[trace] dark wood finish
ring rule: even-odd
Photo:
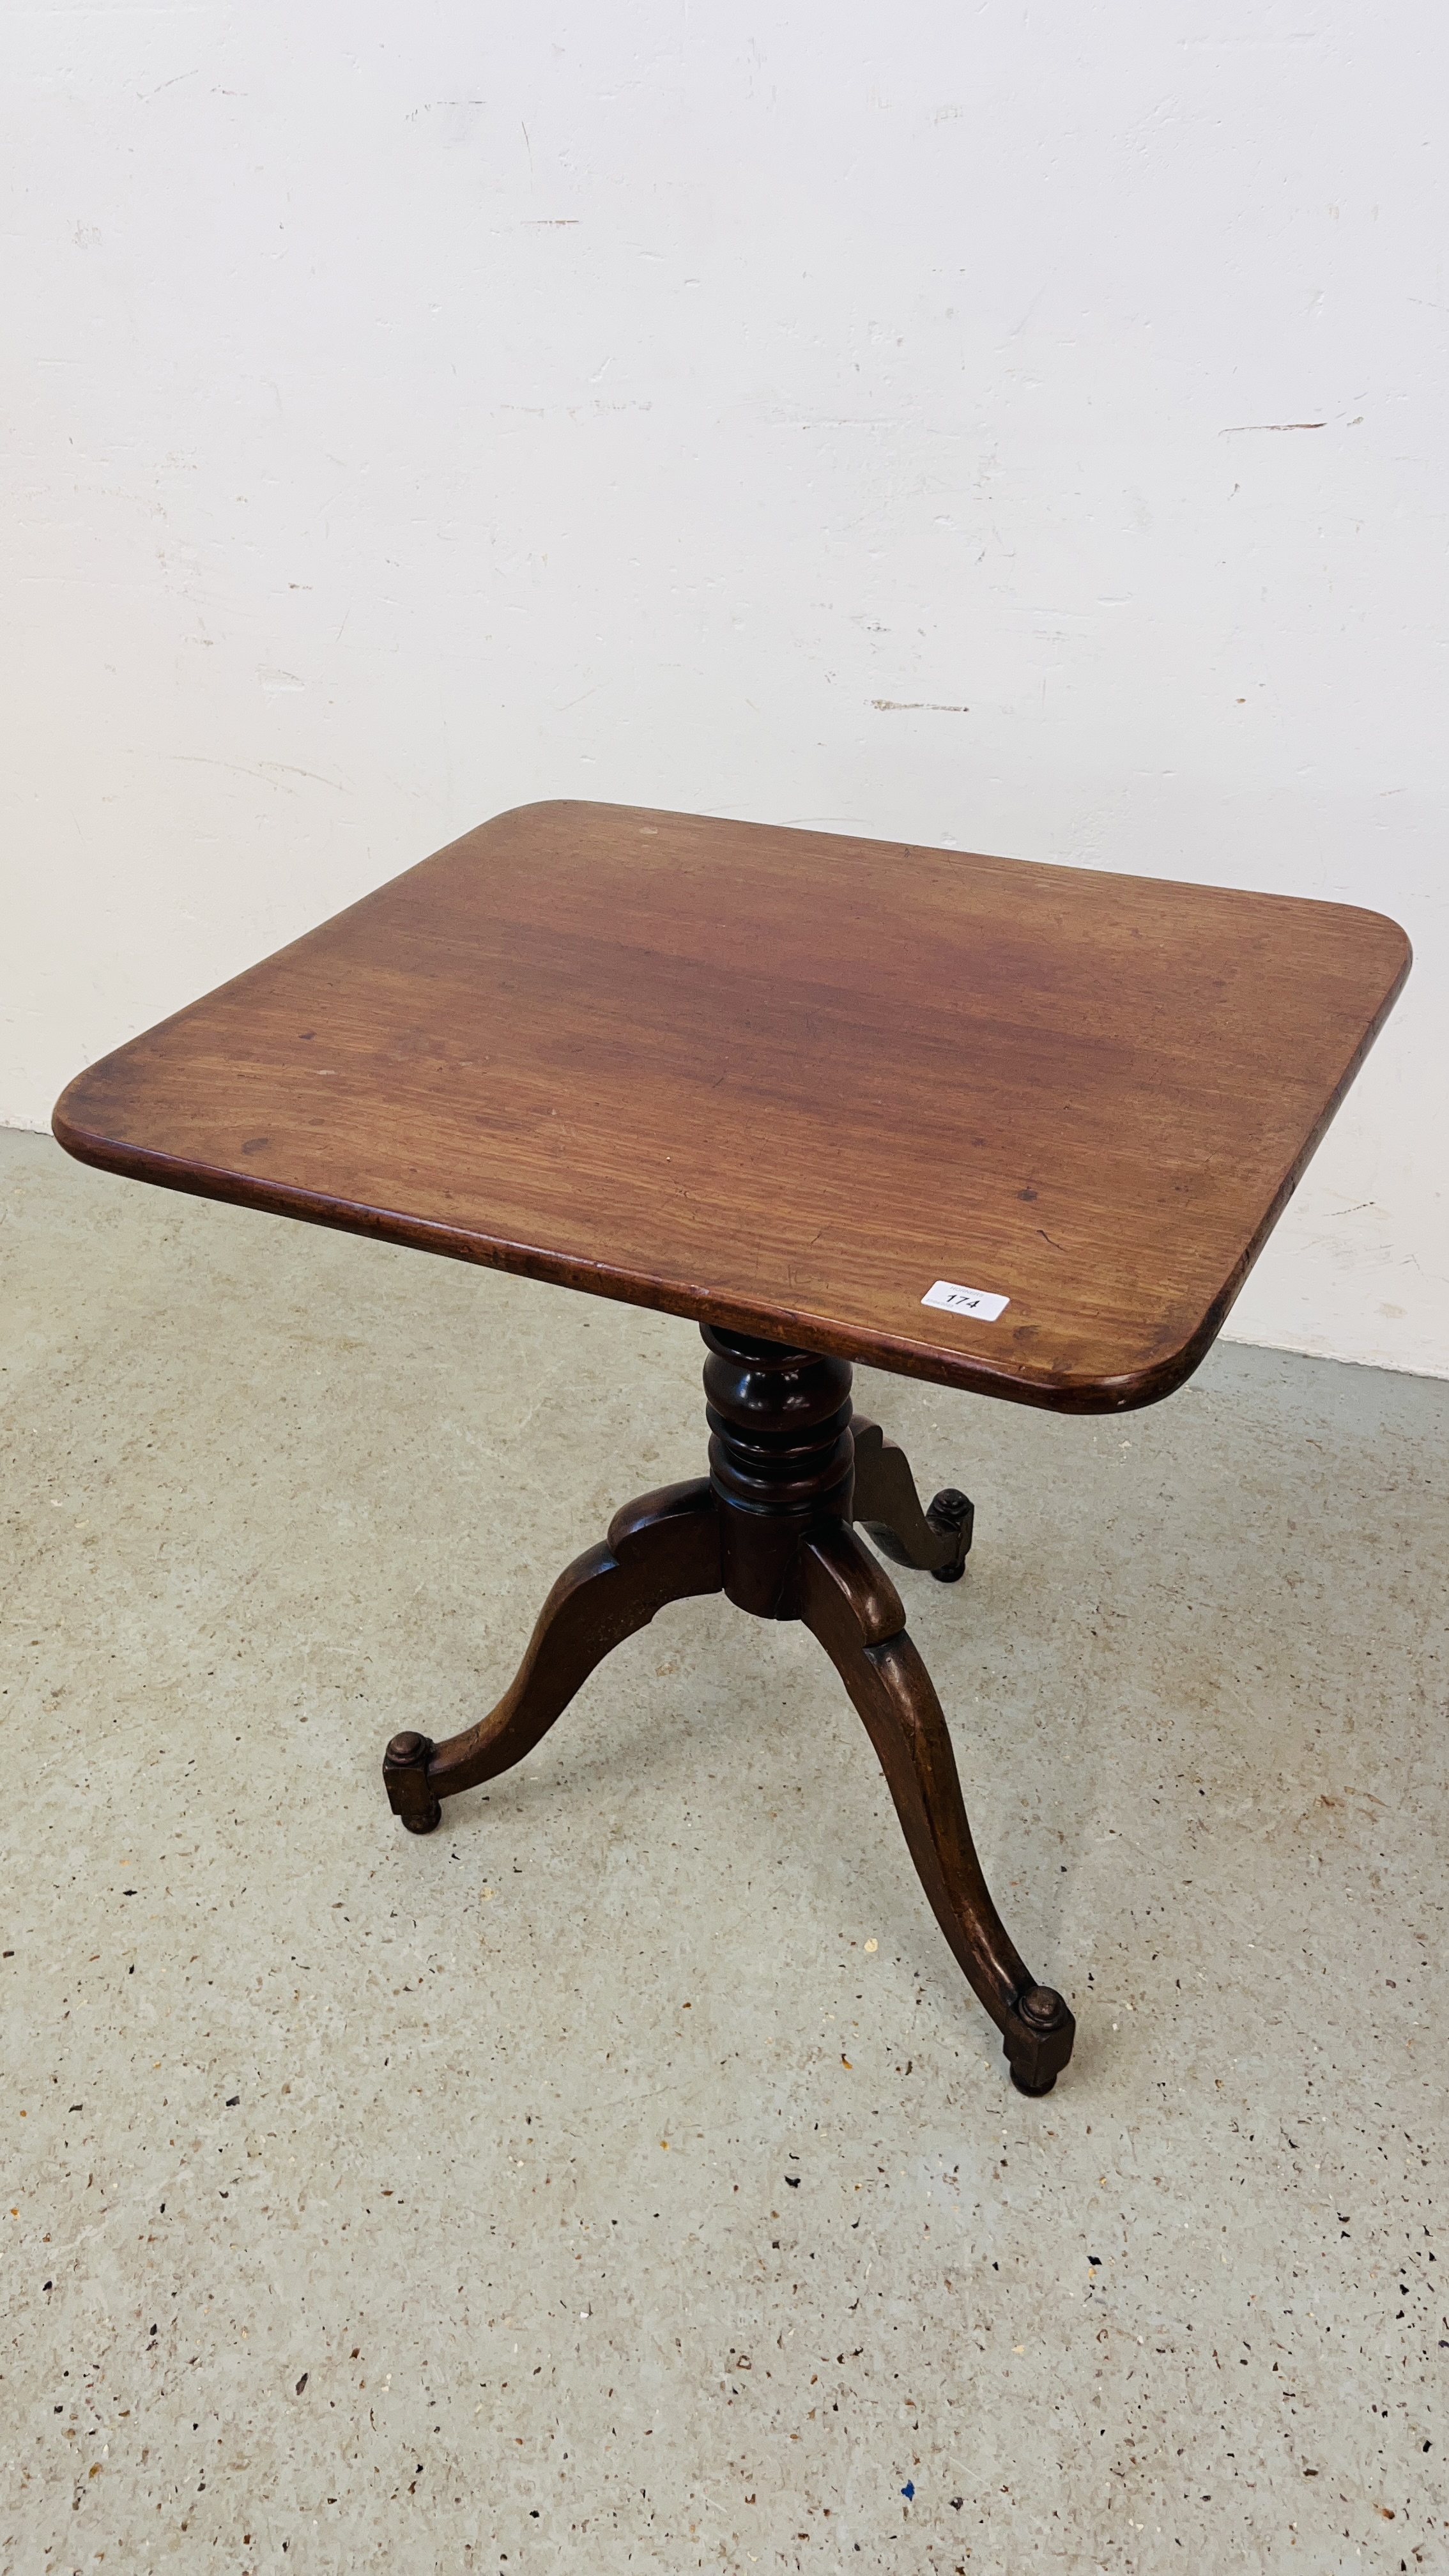
[[[958,1580],[972,1539],[972,1504],[949,1487],[923,1512],[906,1459],[850,1406],[851,1360],[1056,1409],[1095,1413],[1153,1402],[1178,1387],[1202,1357],[1405,978],[1409,944],[1384,916],[1349,908],[622,808],[552,803],[500,816],[77,1078],[54,1111],[60,1143],[99,1167],[696,1317],[704,1328],[710,1477],[630,1504],[552,1589],[512,1687],[480,1724],[439,1745],[417,1730],[394,1736],[383,1763],[388,1800],[410,1832],[434,1830],[444,1798],[497,1775],[531,1751],[605,1653],[675,1599],[719,1591],[758,1616],[804,1620],[832,1660],[875,1745],[926,1895],[961,1967],[1002,2033],[1013,2082],[1046,2093],[1072,2054],[1074,2020],[1060,1994],[1035,1983],[1000,1922],[972,1844],[949,1734],[892,1582],[853,1533],[857,1520],[891,1559]],[[940,1279],[1009,1301],[994,1319],[922,1304]]]
[[[941,1490],[923,1511],[906,1454],[873,1422],[855,1412],[852,1417],[855,1469],[852,1519],[867,1530],[873,1544],[895,1564],[931,1571],[942,1583],[961,1579],[972,1541],[975,1510],[969,1497],[955,1487]]]
[[[850,1389],[850,1364],[707,1326],[701,1329],[710,1355],[704,1370],[711,1479],[719,1507],[724,1590],[736,1605],[767,1617],[778,1617],[799,1543],[811,1523],[822,1514],[850,1515],[853,1473]]]
[[[833,1660],[878,1754],[924,1891],[971,1986],[1001,2030],[1012,2080],[1024,2093],[1048,2092],[1071,2055],[1075,2021],[1060,1995],[1035,1983],[1001,1924],[975,1854],[947,1726],[930,1679],[906,1631],[904,1610],[895,1586],[849,1527],[859,1460],[885,1484],[872,1489],[895,1526],[949,1567],[961,1529],[936,1531],[922,1512],[905,1456],[851,1409],[848,1363],[707,1326],[705,1384],[711,1477],[653,1492],[615,1514],[606,1541],[578,1558],[554,1584],[513,1684],[486,1719],[440,1745],[412,1730],[393,1737],[383,1761],[389,1804],[409,1831],[426,1834],[440,1822],[442,1799],[497,1776],[531,1752],[608,1651],[672,1600],[723,1590],[735,1604],[765,1618],[803,1620]]]
[[[384,1758],[384,1784],[393,1809],[412,1832],[430,1832],[440,1820],[440,1799],[478,1785],[514,1766],[541,1740],[597,1664],[622,1640],[647,1624],[667,1602],[721,1589],[720,1534],[714,1495],[707,1479],[653,1491],[615,1514],[605,1542],[577,1558],[557,1580],[544,1605],[515,1681],[492,1712],[477,1725],[439,1746],[415,1731],[394,1736]]]
[[[1049,2092],[1071,2055],[1076,2023],[1062,1996],[1034,1981],[1006,1933],[984,1880],[970,1832],[950,1737],[930,1676],[905,1629],[905,1611],[891,1581],[849,1529],[839,1524],[812,1532],[798,1551],[794,1579],[795,1610],[829,1654],[874,1744],[923,1887],[943,1932],[975,1992],[1001,2031],[1013,2082],[1024,2093]]]
[[[1409,944],[1384,916],[1347,907],[626,808],[546,803],[500,816],[78,1077],[56,1107],[55,1134],[80,1158],[128,1175],[424,1247],[930,1379],[1070,1411],[1115,1410],[1163,1397],[1199,1362],[1405,977]],[[996,1323],[922,1307],[938,1278],[1010,1297]]]

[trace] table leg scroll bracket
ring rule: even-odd
[[[851,1419],[855,1470],[853,1520],[868,1532],[873,1545],[893,1563],[930,1572],[941,1582],[959,1581],[973,1540],[974,1508],[969,1496],[955,1488],[942,1489],[923,1510],[908,1459],[899,1445],[886,1438],[880,1426],[857,1412]]]
[[[671,1601],[720,1589],[720,1537],[713,1495],[706,1479],[648,1493],[615,1513],[606,1541],[586,1551],[563,1572],[547,1598],[514,1681],[492,1711],[477,1724],[438,1744],[414,1732],[394,1737],[384,1759],[384,1782],[392,1809],[412,1833],[427,1833],[440,1822],[440,1801],[513,1768],[543,1738],[600,1660]]]

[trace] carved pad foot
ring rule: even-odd
[[[1071,2055],[1075,2032],[1075,2020],[1063,1998],[1053,1990],[1032,1985],[1019,1998],[1003,2024],[1005,2052],[1013,2085],[1025,2095],[1039,2097],[1050,2092]]]
[[[975,1509],[970,1498],[958,1489],[948,1488],[937,1493],[926,1512],[927,1525],[953,1550],[946,1562],[930,1568],[933,1578],[944,1583],[956,1582],[964,1574],[966,1557],[971,1548]]]
[[[434,1752],[432,1741],[418,1732],[404,1731],[395,1736],[388,1745],[383,1764],[384,1784],[391,1808],[411,1833],[424,1834],[435,1830],[441,1819],[441,1805],[428,1783],[428,1763]]]

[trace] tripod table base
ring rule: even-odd
[[[1013,2084],[1027,2095],[1048,2093],[1071,2055],[1076,2024],[1062,1996],[1032,1979],[998,1916],[973,1846],[949,1731],[893,1581],[854,1532],[857,1521],[893,1561],[957,1580],[971,1542],[972,1504],[950,1489],[923,1511],[905,1455],[851,1407],[848,1363],[705,1326],[711,1476],[649,1493],[615,1513],[605,1542],[583,1553],[554,1583],[512,1686],[479,1724],[438,1745],[415,1731],[393,1737],[383,1763],[389,1804],[410,1832],[429,1833],[441,1820],[441,1800],[500,1775],[534,1748],[602,1658],[672,1601],[721,1591],[758,1616],[802,1621],[828,1654],[874,1745],[927,1899],[969,1983],[1001,2031]]]

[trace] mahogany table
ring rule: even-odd
[[[673,1599],[719,1591],[756,1616],[804,1621],[833,1662],[876,1747],[923,1888],[1024,2093],[1046,2093],[1071,2054],[1075,2022],[1063,1998],[1030,1975],[999,1918],[973,1849],[950,1737],[895,1586],[856,1527],[892,1562],[956,1581],[972,1539],[972,1503],[948,1489],[923,1510],[904,1454],[851,1408],[852,1360],[990,1396],[1077,1413],[1117,1412],[1167,1397],[1199,1364],[1405,978],[1410,948],[1392,920],[1356,908],[628,808],[549,802],[499,816],[77,1077],[55,1108],[55,1135],[82,1161],[154,1183],[380,1237],[700,1320],[710,1474],[632,1501],[554,1584],[514,1682],[489,1716],[447,1741],[396,1734],[383,1761],[392,1811],[416,1834],[437,1826],[441,1800],[504,1772],[537,1744],[601,1657]]]

